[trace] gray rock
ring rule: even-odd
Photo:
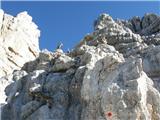
[[[44,50],[38,53],[34,60],[22,62],[26,63],[19,70],[11,69],[12,73],[0,78],[0,95],[1,119],[4,120],[159,120],[160,118],[160,41],[160,33],[158,25],[159,23],[159,16],[152,14],[145,15],[142,19],[139,17],[134,17],[128,21],[122,20],[113,20],[112,17],[107,14],[101,14],[94,23],[94,32],[88,34],[77,44],[73,50],[68,53],[64,53],[60,47],[53,52]],[[8,32],[2,34],[8,36],[10,32],[6,26],[11,25],[11,30],[14,31],[15,29],[22,30],[25,28],[33,31],[37,31],[37,28],[33,27],[26,28],[25,25],[28,25],[28,22],[32,24],[32,18],[27,15],[26,12],[20,14],[16,17],[9,16],[0,11],[0,26],[5,24],[3,30]],[[21,20],[19,27],[11,24],[12,18]],[[5,17],[6,21],[2,21],[3,17]],[[11,32],[12,36],[16,35]],[[25,33],[22,37],[29,33]]]
[[[141,27],[141,21],[140,17],[135,16],[137,17],[133,17],[131,21],[133,26],[134,26],[134,28],[135,32],[139,32],[142,28]]]
[[[145,14],[145,15],[142,19],[142,28],[148,28],[146,27],[150,26],[150,24],[151,24],[159,17],[157,15],[148,13],[149,14]]]

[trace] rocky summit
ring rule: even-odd
[[[38,41],[40,33],[36,24],[32,21],[32,17],[25,12],[19,13],[16,17],[6,14],[1,9],[0,14],[0,49],[1,53],[0,58],[0,94],[1,120],[160,120],[160,16],[155,14],[146,14],[141,18],[137,16],[127,20],[114,19],[107,14],[101,14],[94,22],[94,28],[93,32],[88,34],[76,45],[74,49],[65,53],[60,46],[53,52],[46,50],[39,51]]]

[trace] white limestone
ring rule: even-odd
[[[94,27],[94,32],[86,35],[73,50],[66,53],[60,48],[52,52],[45,50],[39,52],[38,45],[38,41],[39,31],[36,25],[32,22],[32,18],[25,12],[18,14],[17,17],[13,17],[0,11],[0,20],[1,32],[0,41],[4,43],[0,45],[0,50],[2,54],[0,57],[0,64],[3,68],[0,70],[3,77],[0,78],[0,96],[1,116],[2,120],[160,120],[160,38],[160,30],[158,25],[154,25],[160,22],[152,18],[159,18],[159,15],[149,14],[145,15],[142,19],[139,17],[134,17],[130,21],[118,20],[113,20],[112,17],[107,14],[101,14],[95,22]],[[12,59],[7,61],[7,58]],[[142,26],[139,24],[143,22]]]
[[[12,73],[13,70],[17,69],[21,69],[21,68],[26,62],[34,60],[37,56],[38,58],[39,50],[39,44],[38,40],[40,35],[40,31],[38,30],[36,25],[32,22],[32,17],[27,14],[27,12],[23,12],[14,17],[3,12],[3,10],[0,10],[0,49],[1,53],[0,58],[0,77]]]

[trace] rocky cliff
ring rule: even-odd
[[[12,16],[4,13],[1,9],[0,12],[0,49],[1,53],[0,58],[0,77],[4,76],[13,72],[14,69],[21,69],[21,68],[24,64],[25,63],[35,59],[37,56],[38,58],[39,51],[39,47],[38,40],[40,35],[40,31],[37,28],[36,23],[35,25],[32,21],[32,17],[27,14],[27,12],[23,12],[19,14],[15,17]]]
[[[0,78],[0,87],[4,88],[4,84],[7,83],[5,89],[0,90],[1,98],[1,116],[2,120],[160,120],[160,16],[153,14],[146,14],[143,18],[135,17],[126,21],[117,19],[113,21],[112,17],[107,14],[102,14],[94,21],[94,31],[86,35],[75,47],[72,51],[65,53],[60,48],[52,52],[45,50],[38,52],[38,42],[39,31],[29,16],[25,13],[21,13],[14,17],[8,17],[14,19],[22,18],[30,18],[25,24],[33,24],[25,28],[24,21],[17,23],[22,34],[17,35],[19,39],[15,39],[17,36],[16,30],[9,30],[8,27],[1,27],[1,35],[5,44],[1,45],[0,47],[12,47],[7,50],[5,49],[4,55],[12,54],[15,58],[11,61],[4,61],[5,64],[13,63],[20,64],[16,59],[20,57],[14,53],[16,53],[22,56],[32,56],[27,60],[33,60],[28,62],[22,59],[20,61],[26,64],[19,67],[14,67],[11,69],[12,73]],[[8,18],[4,19],[5,14],[3,13],[2,25],[4,26],[13,25],[14,22],[7,22]],[[24,45],[24,48],[13,47],[15,43],[9,44],[9,43],[15,41],[24,41],[23,43],[19,42],[20,45]],[[23,49],[24,53],[19,52]]]
[[[0,78],[3,77],[12,75],[12,72],[15,70],[19,70],[23,67],[25,63],[36,59],[38,57],[39,53],[39,44],[38,40],[40,35],[40,31],[37,29],[37,25],[36,24],[32,22],[32,17],[27,14],[27,12],[23,12],[19,14],[15,17],[11,16],[12,15],[5,14],[3,10],[0,10]],[[10,85],[10,81],[2,81],[1,79],[0,84],[0,93],[2,93],[4,94],[1,94],[0,103],[3,103],[5,98],[4,90],[6,86]]]

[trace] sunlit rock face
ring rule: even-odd
[[[36,25],[32,21],[32,17],[27,14],[27,12],[24,12],[20,13],[15,17],[12,16],[4,13],[1,9],[0,11],[0,52],[1,50],[0,59],[0,77],[2,77],[13,72],[14,69],[21,69],[22,66],[27,62],[33,60],[38,56],[39,52],[39,44],[38,40],[40,35],[40,31],[38,30]]]
[[[135,17],[127,21],[121,20],[115,20],[107,14],[102,14],[94,21],[94,31],[86,35],[75,47],[72,51],[65,53],[60,48],[52,52],[45,50],[38,52],[38,47],[34,46],[37,48],[35,56],[31,54],[35,60],[27,62],[19,69],[13,71],[12,74],[6,75],[0,79],[0,88],[3,86],[0,92],[1,96],[0,98],[1,106],[1,116],[2,120],[159,120],[160,118],[160,41],[159,16],[154,14],[146,14],[143,18]],[[37,30],[36,36],[38,37],[39,33],[36,26],[34,29],[28,26],[29,31]],[[38,38],[28,42],[33,45]],[[20,13],[20,15],[29,16],[25,13]],[[20,25],[18,26],[23,26],[23,21]],[[33,36],[33,32],[28,34]],[[17,47],[17,51],[22,48]],[[14,36],[16,34],[12,33],[10,34]],[[29,50],[26,54],[30,54]],[[6,33],[7,36],[10,33]],[[22,43],[28,45],[28,43]]]

